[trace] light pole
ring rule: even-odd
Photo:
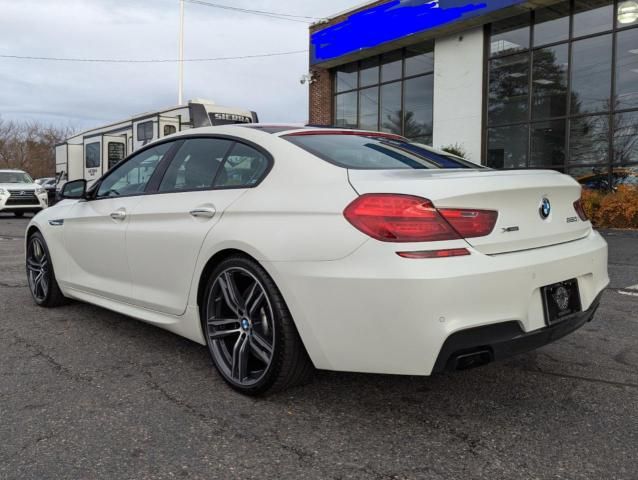
[[[183,101],[183,81],[184,39],[184,0],[179,0],[179,48],[178,75],[178,105],[182,105]]]

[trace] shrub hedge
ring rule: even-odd
[[[589,218],[596,227],[609,228],[631,228],[638,229],[638,187],[628,186],[619,186],[616,191],[610,192],[603,192],[595,190],[583,189],[582,198],[583,207]]]

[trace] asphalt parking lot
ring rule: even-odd
[[[53,310],[38,309],[30,298],[24,273],[22,236],[28,220],[0,214],[0,479],[143,479],[147,478],[258,479],[638,479],[638,289],[628,288],[638,284],[638,232],[605,232],[610,245],[611,282],[595,320],[570,336],[530,354],[466,372],[424,378],[318,372],[312,384],[263,399],[244,398],[229,389],[213,369],[205,348],[166,332],[103,309],[79,303]]]

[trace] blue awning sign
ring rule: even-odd
[[[481,1],[445,0],[395,0],[354,13],[343,21],[311,34],[311,64],[321,63],[418,33],[455,22],[480,16],[504,8],[523,3],[526,0],[485,0]]]

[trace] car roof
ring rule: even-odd
[[[10,172],[15,173],[26,173],[25,171],[17,169],[0,169],[0,173],[6,173]]]
[[[400,135],[393,133],[365,130],[352,129],[341,127],[317,125],[302,125],[290,123],[241,123],[216,126],[199,127],[185,130],[152,142],[147,145],[149,147],[157,143],[173,138],[185,137],[197,135],[231,135],[239,129],[251,130],[268,136],[270,135],[278,137],[288,136],[323,135],[357,135],[383,138],[407,142],[411,142],[410,140]],[[428,145],[420,144],[420,147],[439,155],[443,155],[472,163],[475,163],[470,161],[432,147]]]

